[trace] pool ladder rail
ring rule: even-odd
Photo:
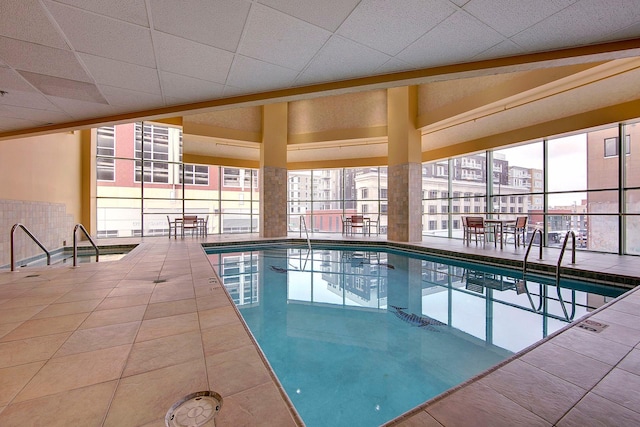
[[[27,227],[20,223],[17,223],[12,226],[10,244],[11,252],[11,271],[15,271],[15,248],[14,243],[15,233],[18,228],[20,228],[45,252],[47,260],[47,265],[51,265],[51,253],[46,248],[27,228]],[[96,263],[99,259],[99,250],[95,242],[82,224],[76,224],[73,236],[73,267],[77,266],[77,233],[78,229],[82,230],[85,235],[88,239],[96,252]]]
[[[303,214],[302,216],[301,214],[300,219],[299,231],[300,233],[300,239],[302,236],[302,229],[304,228],[306,234],[306,238],[309,251],[310,249],[311,251],[311,245],[305,219]]]
[[[573,291],[572,311],[571,315],[569,315],[563,298],[561,294],[560,281],[560,272],[561,264],[566,248],[566,246],[570,235],[572,238],[572,264],[575,264],[576,257],[575,252],[576,247],[575,243],[576,237],[574,231],[570,230],[566,233],[557,263],[555,277],[558,299],[566,319],[569,321],[573,320],[575,313],[575,291]],[[535,229],[527,248],[527,249],[523,263],[523,279],[519,286],[523,287],[530,301],[533,310],[539,312],[542,308],[542,300],[537,309],[536,309],[527,287],[526,276],[527,261],[536,233],[540,231],[540,244],[539,259],[542,260],[542,241],[543,237],[541,229]],[[541,300],[542,298],[542,291],[541,293]]]

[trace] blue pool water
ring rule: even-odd
[[[280,247],[253,249],[247,247],[228,250],[206,249],[211,261],[301,417],[307,426],[378,426],[493,366],[623,292],[618,289],[567,282],[558,297],[555,283],[541,278],[527,281],[526,287],[519,281],[518,272],[497,269],[417,255],[359,249]]]

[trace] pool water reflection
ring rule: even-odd
[[[379,425],[478,374],[548,335],[624,291],[569,282],[558,296],[553,279],[522,282],[516,272],[403,253],[331,248],[272,247],[254,250],[247,248],[218,252],[208,249],[209,258],[301,417],[308,426]]]

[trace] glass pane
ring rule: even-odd
[[[494,194],[502,195],[494,199],[494,211],[510,214],[512,216],[521,216],[530,212],[543,210],[543,194],[544,189],[543,180],[543,142],[535,142],[494,151],[494,175],[493,188]]]
[[[617,253],[619,244],[619,224],[617,215],[588,215],[586,218],[586,225],[580,233],[576,233],[576,247],[584,247],[588,250]]]
[[[570,136],[553,139],[548,140],[548,191],[576,191],[586,190],[587,186],[587,142],[586,134],[579,134]]]
[[[141,200],[137,199],[109,198],[100,198],[96,200],[97,210],[97,237],[128,237],[139,236],[141,232]]]
[[[634,255],[640,255],[640,215],[632,215],[626,217],[626,253]]]
[[[613,189],[618,188],[618,173],[619,169],[618,140],[619,131],[617,125],[602,129],[589,131],[587,135],[587,179],[588,189]]]
[[[625,176],[626,180],[625,187],[640,187],[640,125],[637,121],[624,125],[624,130],[625,138],[629,138],[626,144],[628,152],[625,158],[625,166],[626,167]]]
[[[625,190],[626,213],[633,213],[635,214],[640,213],[640,190]]]
[[[137,198],[141,197],[141,184],[134,182],[134,161],[126,159],[110,159],[114,161],[112,169],[108,170],[106,163],[103,166],[103,176],[112,175],[114,179],[105,181],[101,180],[97,180],[96,189],[97,197],[109,197],[132,198]],[[97,163],[100,164],[99,158]]]

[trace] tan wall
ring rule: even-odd
[[[63,246],[64,240],[69,245],[72,240],[74,224],[80,221],[82,216],[82,172],[80,132],[75,132],[0,141],[0,248],[0,266],[10,263],[10,231],[14,223],[22,223],[51,251]],[[17,230],[15,234],[15,245],[16,259],[20,260],[43,252],[36,245],[27,240],[24,232]]]

